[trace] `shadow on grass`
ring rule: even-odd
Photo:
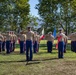
[[[60,59],[58,58],[47,58],[40,61],[46,61],[53,60]]]
[[[28,63],[26,60],[22,60],[20,61],[0,61],[0,64],[3,63],[5,64],[10,63],[8,64],[12,63],[16,63],[25,62],[26,64],[27,65],[38,64],[41,62],[37,60],[28,61]]]
[[[35,59],[31,61],[22,60],[18,61],[0,61],[0,65],[2,63],[16,63],[25,62],[26,64],[26,65],[39,64],[45,61],[56,60],[60,60],[60,59],[56,57],[57,58],[47,58]],[[64,57],[67,58],[76,58],[76,57]]]
[[[45,61],[59,59],[57,58],[51,58],[47,59],[48,58],[40,60],[35,60],[35,59],[31,61],[22,60],[18,61],[0,61],[0,63],[15,63],[22,62],[26,62],[26,65],[37,64],[41,63],[41,61]]]
[[[37,60],[33,61],[35,60],[31,61],[28,61],[28,62],[24,60],[21,61],[0,61],[0,65],[2,63],[10,63],[8,64],[12,63],[16,63],[25,62],[27,66],[28,65],[37,64],[41,63]]]
[[[27,62],[26,61],[26,65],[37,64],[38,64],[44,61],[55,60],[59,58],[49,58],[51,59],[47,59],[37,60],[33,60],[30,62],[31,61]]]
[[[59,52],[55,52],[49,53],[47,51],[45,52],[40,52],[35,55],[37,55],[48,54],[57,54]]]
[[[0,63],[9,63],[20,62],[27,62],[24,60],[20,60],[22,61],[0,61]]]

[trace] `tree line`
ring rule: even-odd
[[[12,30],[17,31],[20,29],[22,30],[26,28],[27,25],[31,25],[33,28],[33,29],[38,31],[44,27],[45,31],[45,33],[48,33],[49,31],[53,31],[55,27],[58,31],[58,28],[62,27],[66,33],[67,34],[71,33],[72,32],[76,31],[76,0],[38,0],[38,2],[40,3],[36,4],[35,8],[38,10],[38,14],[41,16],[39,18],[35,16],[30,15],[30,7],[29,0],[0,0],[0,31]],[[39,27],[37,26],[38,24],[39,26]]]
[[[30,10],[30,7],[29,0],[0,0],[0,31],[15,30],[13,31],[21,30],[25,29],[28,24],[30,24],[37,25],[36,21],[37,17],[34,16],[29,14]]]
[[[42,26],[44,26],[46,32],[44,33],[46,33],[51,30],[52,31],[53,31],[55,27],[58,31],[59,26],[60,27],[62,27],[66,33],[66,35],[70,33],[75,31],[76,27],[76,0],[38,0],[39,2],[36,6],[35,8],[37,9],[40,16],[44,22]]]

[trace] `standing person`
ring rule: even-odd
[[[66,53],[66,49],[68,38],[65,34],[64,45],[64,53]]]
[[[2,51],[5,51],[6,41],[6,37],[4,32],[3,34],[3,38],[2,47]]]
[[[27,61],[31,61],[33,57],[32,48],[33,50],[33,45],[34,33],[35,32],[31,31],[31,27],[27,27],[26,38],[26,59]]]
[[[17,36],[13,31],[13,51],[15,51],[15,45],[17,40]]]
[[[13,50],[13,43],[12,38],[13,40],[12,31],[9,31],[11,43],[10,41],[10,52],[14,51]]]
[[[33,46],[34,52],[35,53],[39,52],[38,51],[38,40],[39,38],[36,31],[34,34]]]
[[[0,31],[0,53],[2,50],[2,46],[3,36]]]
[[[10,48],[10,52],[13,52],[13,31],[9,31],[9,33],[11,37],[11,41]]]
[[[11,33],[10,35],[8,31],[6,34],[6,52],[8,55],[11,51],[11,40],[12,38]]]
[[[45,34],[45,38],[47,41],[47,45],[48,53],[52,53],[52,49],[54,40],[54,35],[53,37],[52,32],[49,32],[46,36]]]
[[[38,40],[37,38],[38,46],[38,51],[39,53],[39,49],[40,39],[40,35],[38,35]]]
[[[20,39],[20,53],[24,53],[24,42],[26,38],[25,37],[23,33],[24,32],[20,32],[20,34],[18,34],[18,36]]]
[[[59,35],[58,33],[57,38],[59,38],[58,43],[58,58],[63,58],[64,48],[64,44],[65,34],[63,33],[63,29],[61,27],[59,30]]]
[[[75,39],[75,44],[74,42],[75,48],[75,54],[76,52],[76,32],[74,33]]]
[[[23,51],[26,52],[26,34],[23,34],[25,38],[24,41],[24,47]]]
[[[67,37],[71,39],[71,51],[76,52],[76,33],[72,33]]]

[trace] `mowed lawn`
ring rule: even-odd
[[[27,62],[25,61],[26,59],[25,54],[20,54],[19,51],[19,45],[16,45],[17,48],[16,48],[15,52],[11,53],[12,54],[7,54],[4,52],[0,53],[0,75],[76,75],[76,53],[72,52],[71,52],[70,48],[70,44],[67,45],[67,53],[64,54],[64,59],[58,59],[58,50],[55,49],[55,44],[57,41],[54,42],[53,51],[52,53],[47,53],[46,43],[45,39],[44,41],[41,41],[40,46],[39,53],[33,55],[33,61],[28,62],[28,64],[26,65]],[[70,41],[67,42],[70,43]]]

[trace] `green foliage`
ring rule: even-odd
[[[28,2],[30,0],[0,0],[0,17],[1,15],[0,19],[1,23],[0,21],[0,25],[2,25],[2,27],[6,30],[15,30],[16,32],[17,27],[21,27],[21,29],[22,29],[27,26],[29,22],[28,23],[29,19],[28,17],[30,9],[29,6],[30,8],[30,6]]]
[[[48,26],[49,27],[51,31],[56,27],[57,28],[62,27],[66,33],[67,35],[69,33],[74,31],[76,27],[76,16],[75,18],[76,10],[76,0],[38,0],[39,2],[40,3],[36,5],[36,9],[38,9],[39,14],[44,21],[45,22],[44,26],[47,33]],[[73,31],[72,30],[73,28]]]
[[[32,24],[32,27],[35,26],[39,25],[38,24],[37,19],[38,21],[38,17],[31,15],[29,15],[30,21],[29,20],[31,26]]]

